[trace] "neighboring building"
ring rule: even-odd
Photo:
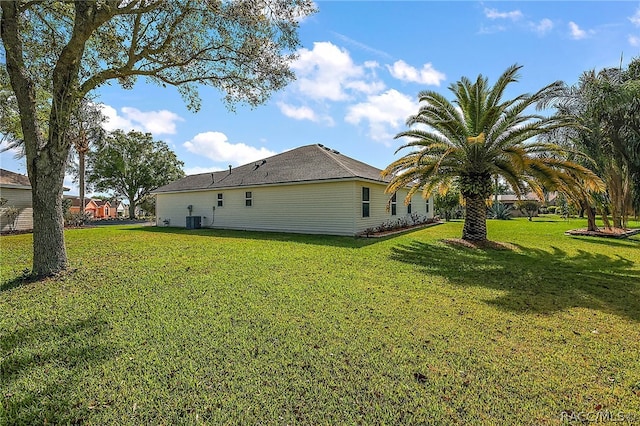
[[[85,212],[93,219],[106,219],[110,218],[123,217],[125,209],[121,202],[116,199],[110,201],[95,199],[85,198]],[[64,196],[65,199],[70,199],[72,204],[69,211],[75,214],[79,213],[81,208],[80,203],[80,197],[76,196]]]
[[[127,210],[126,206],[123,203],[123,202],[117,199],[115,199],[111,201],[112,210],[111,213],[111,217],[116,217],[121,218],[126,216]]]
[[[519,217],[526,216],[526,213],[522,212],[515,207],[516,202],[520,200],[530,200],[539,202],[542,206],[542,203],[539,198],[535,194],[531,192],[524,195],[524,196],[519,198],[516,194],[498,194],[498,201],[506,206],[511,207],[511,216],[515,217]],[[538,217],[538,214],[533,215]],[[491,199],[493,200],[493,196]]]
[[[62,197],[66,200],[71,200],[71,205],[69,208],[69,212],[75,214],[79,213],[81,208],[80,197],[78,196],[69,195],[65,195]],[[87,207],[92,206],[95,211],[95,206],[91,204],[92,199],[88,198],[85,198],[85,212],[87,209]]]
[[[103,200],[97,199],[93,200],[96,205],[96,210],[94,215],[94,219],[105,219],[115,217],[115,209],[111,208],[111,203],[107,200]],[[113,214],[112,211],[113,210]]]
[[[384,191],[388,182],[380,177],[381,170],[343,155],[336,151],[318,144],[305,146],[252,163],[224,171],[187,176],[155,190],[157,225],[179,227],[209,227],[214,228],[342,235],[356,235],[383,222],[409,216],[411,213],[429,217],[433,217],[433,201],[423,199],[419,193],[415,195],[408,206],[403,203],[408,190],[399,190],[394,201]]]
[[[15,230],[29,230],[33,229],[32,190],[28,176],[23,175],[0,168],[0,197],[8,201],[0,207],[0,232],[5,232]],[[17,209],[18,213],[15,221],[11,221],[8,214],[9,209],[13,207]]]

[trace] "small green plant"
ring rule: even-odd
[[[438,194],[436,193],[434,197],[434,206],[435,210],[439,215],[444,216],[445,220],[449,221],[453,218],[457,218],[461,209],[460,200],[460,193],[456,190],[452,190],[443,195]]]
[[[16,227],[16,221],[20,213],[20,211],[17,207],[13,206],[9,206],[2,209],[2,215],[6,218],[8,226],[10,231],[14,231]]]
[[[488,217],[492,219],[507,220],[511,219],[511,207],[502,203],[496,203],[489,208]]]
[[[515,204],[515,208],[519,210],[528,217],[528,221],[532,221],[532,217],[537,214],[540,207],[540,203],[535,200],[518,200]]]
[[[82,226],[87,222],[91,221],[91,214],[88,212],[77,212],[73,213],[69,212],[67,216],[65,213],[65,224],[68,226]]]

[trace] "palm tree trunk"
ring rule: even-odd
[[[486,241],[487,237],[486,216],[486,205],[484,197],[477,195],[471,195],[466,197],[465,196],[466,213],[463,230],[463,234],[462,239],[470,241]]]
[[[580,205],[581,209],[583,209],[587,214],[588,227],[588,231],[592,231],[595,232],[599,231],[598,226],[597,228],[596,222],[595,209],[585,200],[581,200]]]

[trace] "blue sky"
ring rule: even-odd
[[[640,55],[640,1],[587,1],[529,1],[525,2],[419,1],[317,1],[318,13],[303,20],[300,33],[303,46],[293,67],[298,78],[284,90],[274,94],[268,103],[254,109],[238,105],[235,112],[229,112],[222,103],[220,93],[208,88],[201,89],[202,108],[197,114],[188,111],[175,88],[162,88],[139,81],[132,90],[123,90],[115,84],[100,89],[98,101],[104,104],[104,111],[110,118],[107,127],[148,131],[157,139],[167,142],[185,164],[185,173],[190,174],[217,170],[250,162],[303,145],[321,143],[381,169],[399,156],[393,153],[402,142],[392,137],[403,129],[406,117],[417,111],[417,93],[425,89],[437,90],[450,98],[448,86],[464,75],[474,79],[481,73],[493,82],[510,64],[523,64],[520,82],[511,86],[509,95],[535,91],[557,79],[574,84],[583,71],[618,65]],[[1,167],[26,174],[24,160],[15,160],[12,153],[0,154]],[[78,192],[68,177],[64,183]]]

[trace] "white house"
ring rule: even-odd
[[[153,192],[156,196],[157,226],[187,227],[191,228],[204,227],[227,229],[252,230],[339,235],[355,235],[384,222],[414,215],[433,217],[433,199],[425,200],[419,194],[413,195],[410,205],[404,205],[407,190],[400,190],[393,199],[384,192],[388,182],[380,177],[381,170],[346,156],[325,146],[319,144],[300,147],[259,161],[223,171],[188,176],[159,188]]]
[[[0,232],[5,232],[15,230],[29,230],[33,229],[33,216],[31,192],[31,185],[28,177],[8,170],[0,169],[0,196],[3,200],[3,204],[0,208]],[[17,209],[15,220],[11,213],[12,209]]]

